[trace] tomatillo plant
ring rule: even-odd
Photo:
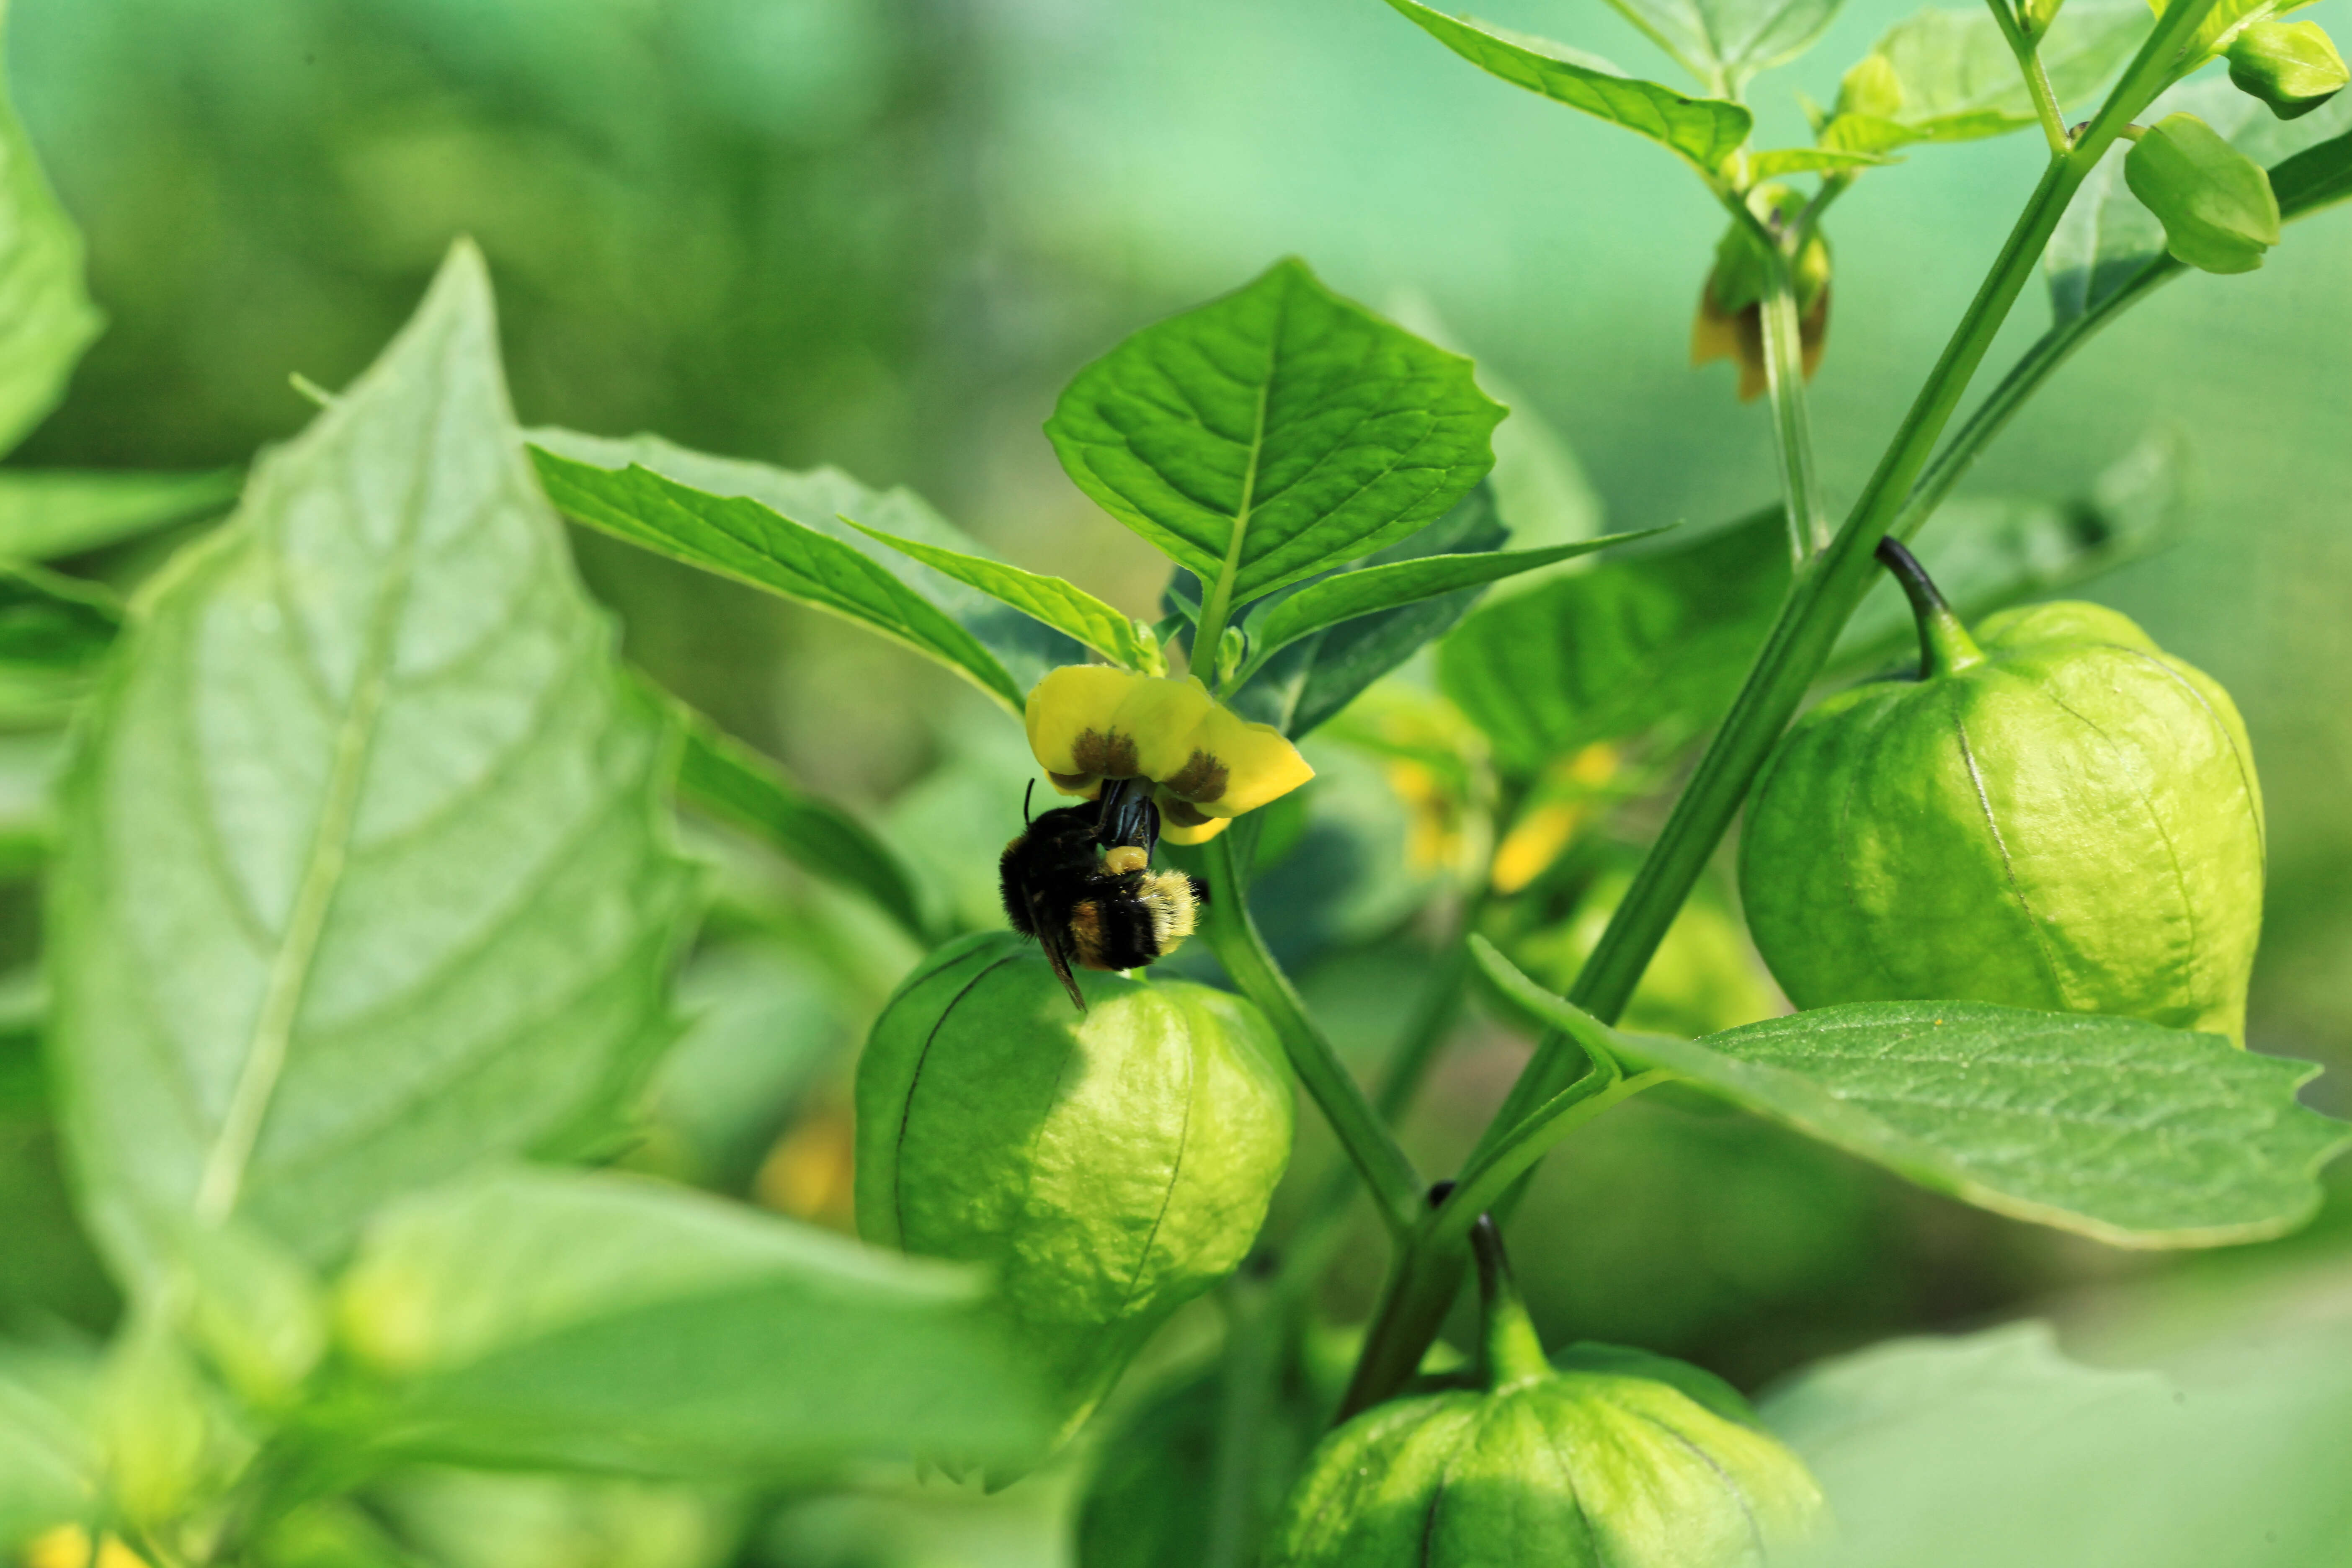
[[[2109,609],[2037,600],[2159,541],[2173,452],[2149,443],[2067,499],[1944,504],[1986,447],[2072,353],[2168,279],[2252,270],[2301,217],[2352,193],[2352,111],[2332,43],[2252,0],[2011,0],[1919,13],[1876,41],[1798,146],[1756,146],[1751,86],[1822,36],[1837,0],[1612,0],[1691,80],[1682,88],[1410,0],[1365,7],[1460,63],[1656,144],[1726,225],[1713,251],[1659,261],[1698,292],[1692,353],[1767,400],[1780,493],[1721,530],[1545,536],[1495,443],[1516,433],[1467,359],[1334,291],[1296,258],[1106,348],[1063,391],[1044,432],[1072,484],[1168,563],[1152,614],[996,557],[907,490],[514,421],[484,260],[462,242],[382,358],[258,461],[234,517],[185,543],[130,602],[29,562],[0,565],[0,658],[64,733],[53,830],[36,850],[47,903],[34,1098],[54,1120],[85,1227],[127,1306],[110,1344],[0,1345],[0,1552],[121,1567],[439,1561],[389,1536],[390,1497],[525,1470],[679,1485],[731,1552],[762,1504],[932,1467],[1006,1485],[1077,1439],[1161,1327],[1205,1296],[1223,1324],[1216,1355],[1124,1412],[1078,1510],[1084,1564],[1600,1562],[1706,1568],[1764,1562],[1827,1531],[1838,1503],[1730,1388],[1691,1365],[1593,1344],[1546,1355],[1503,1260],[1502,1226],[1546,1152],[1631,1099],[1666,1086],[1757,1115],[1969,1205],[2121,1247],[2194,1247],[2277,1237],[2306,1220],[2345,1130],[2296,1100],[2315,1068],[2244,1047],[2266,833],[2252,749],[2228,693]],[[561,515],[635,547],[845,619],[951,671],[1034,766],[942,831],[867,824],[626,667],[568,556]],[[1906,159],[2016,131],[2038,134],[2044,164],[1858,496],[1838,508],[1814,462],[1808,382],[1830,350],[1831,220]],[[1351,780],[1391,812],[1370,921],[1432,942],[1386,1063],[1360,1078],[1278,957],[1284,858],[1340,815]],[[853,1096],[775,1135],[772,1080],[701,1061],[707,1005],[679,1047],[672,971],[751,928],[840,980],[875,967]],[[94,330],[75,236],[0,111],[0,275],[11,282],[0,441],[38,418]],[[1433,1183],[1397,1134],[1473,996],[1538,1043],[1458,1167]],[[704,884],[677,847],[681,820],[727,865],[771,851],[824,886],[790,915]],[[1378,1301],[1360,1325],[1323,1316],[1360,1194],[1385,1233]],[[1955,427],[1961,403],[2039,265],[2050,275],[2052,325]],[[1294,1078],[1338,1144],[1296,1206],[1273,1201],[1294,1149]],[[859,1242],[737,1200],[851,1187]],[[1779,1017],[1716,867],[1740,809],[1747,927],[1797,1011]],[[1483,1314],[1475,1358],[1435,1342],[1475,1260]],[[994,872],[1004,915],[950,894]],[[1883,563],[1911,610],[1864,605]],[[756,1066],[796,1043],[766,1010]]]

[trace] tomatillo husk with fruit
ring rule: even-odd
[[[1266,1568],[1486,1568],[1493,1564],[1544,1564],[1548,1568],[1753,1568],[1821,1533],[1827,1512],[1819,1487],[1796,1456],[1760,1428],[1737,1392],[1702,1370],[1633,1350],[1580,1343],[1548,1360],[1510,1279],[1491,1222],[1482,1218],[1475,1238],[1486,1312],[1480,1368],[1461,1385],[1406,1395],[1360,1415],[1324,1439],[1286,1506],[1265,1558]]]
[[[884,1008],[859,1063],[856,1089],[856,1209],[865,1238],[921,1255],[989,1264],[997,1273],[996,1306],[1050,1386],[1065,1439],[1083,1423],[1138,1350],[1170,1314],[1235,1269],[1257,1235],[1290,1150],[1295,1114],[1283,1055],[1268,1024],[1247,1000],[1205,986],[1079,971],[1088,1010],[1077,1013],[1037,948],[1007,931],[951,942],[924,961]]]
[[[2247,986],[2260,931],[2265,836],[2260,790],[2245,729],[2228,694],[2208,676],[2164,652],[2125,616],[2091,604],[2057,602],[1997,614],[1969,637],[1906,552],[1885,550],[1918,616],[1924,657],[1916,677],[1875,680],[1825,700],[1790,729],[1763,771],[1748,806],[1740,851],[1740,887],[1752,935],[1784,992],[1801,1008],[1869,1000],[1968,999],[2045,1010],[2123,1015],[2242,1040]]]

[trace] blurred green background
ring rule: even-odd
[[[1063,381],[1121,334],[1297,253],[1355,298],[1436,318],[1574,448],[1612,529],[1729,520],[1773,492],[1765,411],[1734,401],[1728,367],[1687,367],[1688,325],[1721,216],[1657,149],[1477,75],[1372,0],[14,0],[9,68],[28,125],[89,245],[92,288],[112,323],[22,463],[139,468],[237,465],[308,418],[289,372],[333,387],[363,364],[409,310],[452,234],[475,235],[497,274],[513,393],[524,418],[911,485],[1003,553],[1148,612],[1165,568],[1065,481],[1039,429]],[[2260,1048],[2334,1064],[2314,1103],[2352,1113],[2352,824],[2342,785],[2352,759],[2352,210],[2300,224],[2258,275],[2168,286],[2064,370],[1978,471],[1976,488],[2068,494],[2158,425],[2184,428],[2195,465],[2184,537],[2093,589],[2232,689],[2252,729],[2271,807],[2272,899],[2250,1036]],[[2242,1279],[2347,1279],[2345,1201],[2304,1238],[2206,1259],[2123,1255],[1964,1210],[1756,1124],[1689,1106],[1636,1103],[1554,1161],[1516,1230],[1538,1315],[1551,1335],[1625,1340],[1704,1362],[1747,1385],[1886,1334],[2045,1310],[2106,1329],[2207,1311]],[[982,899],[1025,762],[1003,721],[950,678],[859,632],[592,538],[577,539],[590,583],[623,616],[633,657],[824,793],[886,820],[953,894]],[[687,985],[707,1004],[668,1092],[669,1168],[843,1224],[845,1070],[859,1029],[909,955],[739,846],[721,854],[722,915]],[[2032,136],[1916,152],[1837,207],[1833,321],[1813,406],[1832,498],[1859,485],[2032,181],[2041,153]],[[1424,935],[1361,846],[1399,852],[1407,812],[1377,766],[1322,757],[1316,811],[1356,826],[1298,894],[1319,926],[1294,952],[1349,1047],[1372,1050],[1403,1006]],[[1070,1468],[998,1499],[814,1500],[774,1526],[774,1561],[813,1564],[1045,1562],[1056,1549]],[[37,1118],[0,1125],[12,1208],[0,1319],[101,1322],[113,1308],[65,1217]],[[436,1518],[483,1518],[502,1563],[688,1562],[710,1521],[604,1499],[627,1527],[451,1481]],[[1412,1128],[1417,1153],[1442,1169],[1507,1084],[1523,1042],[1474,1019]],[[1752,91],[1769,132],[1801,137],[1794,90],[1822,99],[1906,0],[1853,0],[1814,53]],[[1489,0],[1488,14],[1658,74],[1669,69],[1599,0]],[[161,559],[163,539],[79,563],[128,581]],[[2002,364],[2042,323],[2034,293],[1990,363]],[[1359,1311],[1375,1277],[1360,1269],[1335,1283],[1334,1308]]]

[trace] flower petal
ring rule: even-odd
[[[1025,703],[1024,721],[1032,751],[1040,766],[1055,777],[1055,787],[1072,795],[1087,793],[1087,787],[1072,788],[1062,780],[1093,780],[1104,775],[1132,776],[1132,754],[1121,755],[1116,740],[1114,718],[1121,703],[1143,678],[1106,665],[1063,666],[1048,672],[1031,691]]]
[[[1161,782],[1182,768],[1197,746],[1196,731],[1222,710],[1198,678],[1139,678],[1119,704],[1112,722],[1118,737],[1129,743],[1133,753],[1131,773]],[[1113,767],[1100,770],[1122,777]]]
[[[1165,792],[1209,816],[1229,817],[1256,809],[1313,778],[1315,773],[1290,741],[1270,725],[1244,721],[1230,710],[1218,706],[1202,721],[1192,737],[1192,751],[1181,768],[1158,776]]]
[[[1230,821],[1228,817],[1207,816],[1171,795],[1164,788],[1157,792],[1157,802],[1161,811],[1161,837],[1178,845],[1193,846],[1207,842],[1223,830]]]

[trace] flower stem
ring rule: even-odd
[[[1511,1272],[1500,1234],[1491,1216],[1480,1214],[1471,1233],[1483,1306],[1480,1362],[1490,1390],[1540,1378],[1549,1374],[1550,1366]]]
[[[1248,909],[1246,886],[1231,829],[1204,847],[1213,889],[1204,939],[1236,985],[1269,1018],[1294,1069],[1361,1174],[1392,1235],[1403,1236],[1419,1217],[1425,1184],[1364,1092],[1307,1011],[1301,999],[1265,946]]]
[[[1955,673],[1983,662],[1985,658],[1917,560],[1892,535],[1880,539],[1876,551],[1877,559],[1893,574],[1911,605],[1917,625],[1921,651],[1920,679]]]
[[[1769,251],[1765,291],[1760,309],[1769,395],[1774,419],[1775,450],[1788,520],[1792,562],[1800,571],[1806,561],[1827,548],[1832,534],[1821,503],[1804,378],[1801,312],[1797,295],[1793,258],[1776,239]]]

